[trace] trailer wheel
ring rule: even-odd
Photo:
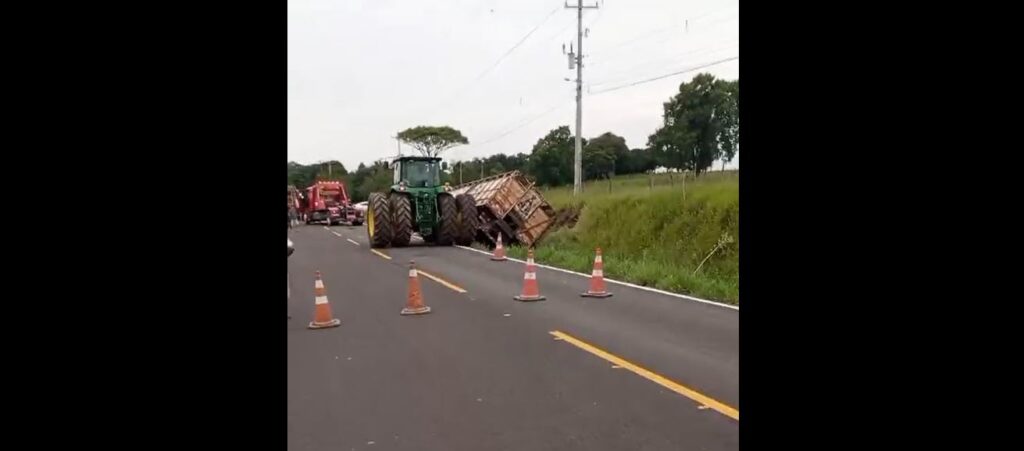
[[[412,227],[412,210],[410,198],[403,194],[395,193],[391,193],[389,197],[392,216],[392,231],[391,244],[398,247],[407,246],[410,242],[413,230]]]
[[[475,201],[471,194],[459,194],[455,199],[457,206],[460,220],[456,239],[456,243],[463,246],[468,246],[473,242],[478,226],[478,213]]]
[[[457,232],[457,212],[456,199],[449,194],[441,193],[437,198],[440,215],[436,240],[436,244],[440,246],[451,246],[454,240]]]
[[[370,243],[372,248],[383,248],[389,246],[391,239],[392,229],[390,207],[387,197],[382,193],[370,193],[368,201],[367,218],[367,230]]]

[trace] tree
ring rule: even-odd
[[[556,186],[573,182],[573,175],[574,139],[568,126],[561,126],[551,131],[534,145],[529,161],[529,171],[536,179],[537,183],[541,185]]]
[[[360,164],[356,172],[349,175],[346,179],[346,184],[353,202],[359,202],[367,199],[370,192],[387,190],[392,182],[392,171],[380,163],[376,163],[369,166]]]
[[[336,160],[331,160],[319,163],[318,177],[322,179],[340,179],[340,177],[349,174],[342,163]]]
[[[721,141],[721,151],[722,169],[725,170],[725,164],[732,161],[738,151],[739,139],[739,116],[738,107],[739,91],[738,80],[727,82],[726,90],[727,95],[736,101],[728,102],[723,108]]]
[[[447,126],[436,127],[428,126],[419,126],[404,130],[397,135],[399,140],[411,146],[422,153],[424,156],[433,157],[439,156],[440,153],[448,149],[461,144],[468,144],[468,140],[460,131]]]
[[[727,156],[731,159],[737,148],[739,131],[738,110],[738,81],[717,80],[710,74],[703,73],[696,76],[688,83],[681,83],[678,94],[664,104],[663,126],[648,138],[648,143],[660,165],[670,168],[695,171],[698,175],[711,166],[715,160]]]
[[[527,173],[528,155],[521,153],[514,155],[507,155],[502,153],[498,153],[484,158],[476,158],[470,161],[454,161],[449,165],[450,171],[450,175],[448,179],[455,183],[459,183],[459,170],[462,169],[462,182],[468,182],[479,179],[481,174],[481,168],[485,176],[494,175],[516,170]]]
[[[658,165],[652,150],[649,148],[643,148],[639,149],[631,149],[626,160],[626,168],[622,170],[617,169],[617,173],[629,174],[640,173],[644,173],[655,169]]]
[[[332,161],[305,165],[295,162],[288,162],[288,184],[295,186],[300,189],[310,186],[318,179],[323,180],[333,179],[334,180],[343,180],[348,173],[342,163],[335,160],[330,160]]]
[[[628,157],[629,149],[624,139],[610,132],[607,132],[590,141],[583,149],[583,158],[584,174],[586,179],[602,178],[617,173],[626,173],[622,171],[628,166],[626,161]]]

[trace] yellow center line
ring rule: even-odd
[[[417,269],[418,274],[420,274],[454,291],[461,293],[466,293],[466,290],[458,286],[438,277],[425,272],[421,269]]]
[[[631,371],[666,388],[717,411],[722,414],[739,421],[739,411],[734,408],[648,370],[560,331],[550,331],[549,333],[559,339],[570,343],[582,349],[606,360],[620,367]]]
[[[388,260],[389,260],[393,259],[389,256],[375,249],[370,249],[371,252],[379,256]]]

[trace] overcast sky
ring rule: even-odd
[[[397,154],[396,132],[416,125],[449,125],[464,132],[471,144],[447,151],[447,159],[467,159],[499,153],[529,153],[534,143],[551,129],[564,124],[575,130],[574,84],[562,79],[576,77],[561,49],[576,40],[576,9],[564,9],[565,0],[288,0],[288,160],[308,163],[335,158],[351,170],[364,163]],[[584,10],[584,27],[591,29],[584,39],[583,136],[590,138],[609,130],[625,138],[631,149],[645,146],[647,137],[661,125],[662,104],[678,91],[678,85],[702,71],[730,80],[739,78],[739,59],[635,86],[599,93],[635,82],[738,56],[738,0],[605,0],[599,10]],[[514,46],[536,27],[535,31],[510,53]],[[584,0],[586,6],[603,0]],[[739,156],[729,166],[738,166]]]

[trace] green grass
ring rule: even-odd
[[[637,284],[734,304],[739,304],[738,176],[735,172],[703,174],[698,180],[689,175],[683,185],[680,174],[674,174],[671,182],[667,174],[655,175],[653,190],[648,175],[614,177],[609,194],[608,181],[598,181],[586,184],[584,194],[574,203],[571,186],[545,190],[544,197],[557,209],[574,206],[581,209],[579,221],[572,229],[564,228],[548,234],[536,247],[536,260],[541,263],[589,273],[592,267],[595,247],[600,246],[604,252],[604,276]],[[694,275],[694,270],[715,246],[723,232],[732,235],[734,242],[723,247]],[[509,247],[509,256],[525,258],[525,248]]]

